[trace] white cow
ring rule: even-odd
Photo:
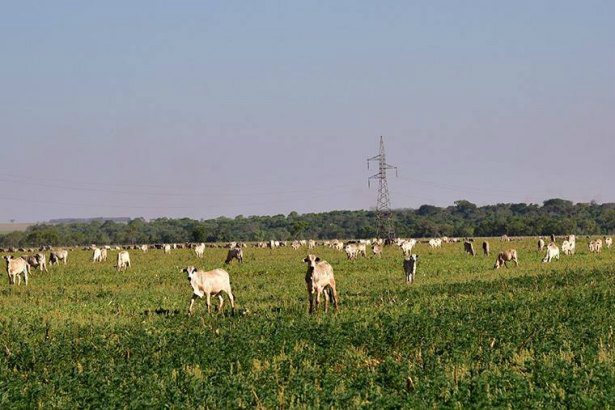
[[[170,254],[171,252],[171,246],[170,244],[166,244],[163,246],[163,250],[165,254]]]
[[[24,276],[25,285],[28,286],[28,276],[30,272],[30,267],[28,263],[22,258],[15,258],[9,255],[3,257],[7,264],[7,271],[9,282],[9,284],[15,284],[17,277],[19,286],[21,283],[21,276]]]
[[[605,237],[604,241],[607,248],[608,249],[610,249],[613,243],[613,239],[610,237]]]
[[[56,250],[51,252],[50,255],[49,261],[51,266],[56,265],[54,264],[59,264],[60,261],[63,261],[64,265],[67,265],[68,251],[62,249],[58,249]]]
[[[403,241],[400,246],[400,247],[404,255],[405,256],[409,256],[412,251],[412,250],[416,244],[416,240],[414,239],[409,239],[411,240]]]
[[[308,264],[308,269],[305,278],[309,300],[309,312],[312,313],[317,310],[320,302],[321,293],[324,293],[325,301],[325,313],[328,309],[329,299],[331,299],[336,310],[338,310],[338,298],[336,290],[336,285],[332,267],[328,262],[322,261],[314,255],[308,255],[303,261]]]
[[[194,247],[194,249],[195,253],[198,258],[203,258],[204,253],[205,249],[205,245],[206,244],[202,243]]]
[[[102,262],[102,253],[101,249],[97,248],[94,248],[93,250],[92,261],[95,262]]]
[[[226,293],[230,301],[233,313],[235,309],[234,297],[232,293],[229,274],[224,269],[216,269],[208,272],[198,271],[194,266],[189,266],[182,271],[188,275],[188,279],[192,288],[193,292],[188,310],[189,314],[192,314],[194,303],[196,299],[206,297],[208,312],[211,313],[211,296],[218,296],[219,300],[218,311],[222,310],[224,302],[222,292]]]
[[[122,251],[118,253],[117,258],[117,265],[116,267],[118,271],[126,271],[126,269],[131,267],[131,263],[129,253],[126,251]]]
[[[569,256],[574,254],[576,249],[576,242],[574,241],[564,240],[562,244],[561,250],[565,255]]]
[[[560,260],[560,251],[558,246],[554,243],[550,243],[547,247],[547,253],[544,259],[543,258],[543,263],[549,263],[554,259]]]

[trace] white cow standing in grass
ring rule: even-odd
[[[560,260],[560,251],[558,246],[554,243],[550,243],[547,247],[547,253],[544,259],[543,258],[543,263],[549,263],[554,259]]]
[[[30,267],[28,263],[22,258],[15,258],[9,255],[3,257],[7,264],[7,271],[9,282],[9,284],[15,284],[17,278],[19,286],[21,283],[21,276],[24,276],[25,285],[28,286],[28,276],[30,272]]]
[[[194,249],[195,253],[198,258],[203,258],[204,253],[205,249],[205,244],[203,243],[200,244],[194,247]]]
[[[116,267],[118,271],[125,271],[129,268],[131,267],[131,263],[129,253],[126,251],[122,251],[118,253],[117,258],[117,263]]]
[[[95,262],[102,262],[102,253],[101,249],[97,248],[94,248],[93,250],[92,261]]]
[[[399,245],[404,255],[404,256],[408,256],[411,254],[412,250],[416,244],[416,240],[415,239],[411,239],[406,241],[402,241],[400,245]]]
[[[328,309],[329,299],[331,299],[337,312],[338,308],[338,299],[333,271],[333,269],[329,263],[325,261],[321,261],[320,258],[313,255],[308,255],[303,261],[308,264],[308,269],[305,278],[309,300],[309,312],[314,313],[318,308],[320,301],[321,294],[324,293],[325,303],[325,313]]]
[[[189,281],[193,291],[188,311],[191,316],[195,299],[206,297],[208,313],[211,313],[211,296],[218,296],[219,300],[219,304],[217,310],[219,312],[223,310],[224,300],[222,293],[226,293],[230,301],[233,312],[235,311],[235,304],[230,283],[229,273],[222,269],[217,269],[206,272],[197,270],[194,266],[189,266],[182,271],[187,274]]]

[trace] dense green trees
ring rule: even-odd
[[[112,243],[117,244],[174,242],[261,241],[271,239],[285,240],[299,238],[367,238],[376,236],[374,211],[335,211],[323,213],[311,213],[300,215],[295,212],[286,215],[221,218],[199,221],[186,218],[180,219],[159,218],[148,222],[140,218],[134,219],[126,224],[107,221],[53,225],[42,224],[33,226],[24,232],[13,232],[0,236],[0,246],[78,245]],[[424,205],[417,209],[402,209],[394,211],[396,231],[399,236],[406,237],[457,236],[459,237],[512,235],[587,234],[605,234],[615,232],[615,204],[580,203],[576,204],[563,199],[549,199],[541,206],[534,204],[501,204],[479,207],[469,201],[461,200],[446,208]]]

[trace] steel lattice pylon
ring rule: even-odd
[[[383,234],[385,238],[391,240],[395,237],[395,233],[393,224],[391,206],[390,196],[388,188],[387,175],[387,170],[395,169],[397,176],[397,167],[387,164],[386,159],[383,138],[381,135],[380,140],[380,150],[378,155],[368,159],[368,170],[371,161],[378,161],[379,172],[369,177],[367,186],[371,186],[371,181],[377,179],[379,184],[376,210],[377,226],[377,237],[381,238]]]

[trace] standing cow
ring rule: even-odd
[[[406,284],[412,284],[415,280],[417,264],[418,260],[418,255],[412,254],[404,259],[404,263],[403,265],[406,277]]]
[[[483,249],[484,256],[490,256],[490,245],[488,241],[484,241],[482,245],[482,249]]]
[[[328,312],[329,299],[331,299],[337,312],[338,308],[338,300],[335,281],[332,267],[328,262],[324,261],[314,255],[309,255],[303,260],[308,266],[305,278],[309,300],[309,312],[314,313],[320,303],[321,294],[324,292],[325,302],[325,312]]]
[[[476,254],[475,249],[474,251],[473,243],[469,241],[465,241],[464,244],[464,251],[470,255],[474,257]]]

